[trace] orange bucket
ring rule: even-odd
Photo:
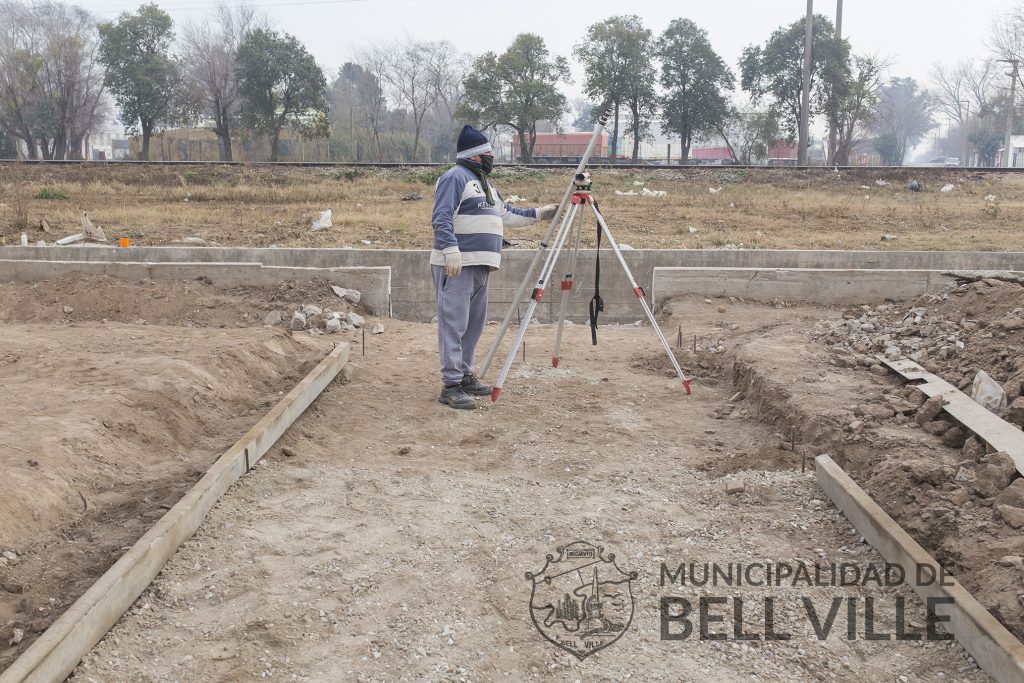
[[[131,242],[130,238],[125,237],[121,237],[119,241],[121,249],[122,248],[127,248],[131,246]]]

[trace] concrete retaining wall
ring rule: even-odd
[[[653,303],[662,302],[671,297],[688,294],[712,297],[736,297],[748,300],[769,302],[775,300],[832,305],[871,304],[889,301],[908,301],[927,293],[939,292],[954,279],[936,271],[875,269],[869,270],[725,268],[654,268]]]
[[[72,246],[64,247],[0,247],[0,259],[166,263],[171,262],[204,263],[257,263],[270,267],[332,268],[336,267],[391,267],[391,305],[394,316],[415,320],[429,320],[433,315],[434,298],[427,250],[358,249],[270,249],[210,247],[134,247],[126,249],[103,246]],[[639,284],[652,295],[654,268],[673,267],[791,269],[805,268],[931,271],[956,270],[995,270],[1024,271],[1024,252],[930,252],[770,250],[665,250],[624,250],[624,256]],[[630,322],[641,318],[640,309],[611,252],[602,251],[602,295],[606,304],[604,321]],[[492,275],[490,295],[492,317],[501,318],[534,255],[534,250],[511,249],[504,251],[502,268]],[[582,250],[575,278],[578,284],[570,299],[570,318],[578,322],[586,318],[588,302],[593,294],[594,249]],[[548,289],[537,316],[540,321],[550,321],[560,294],[557,285],[564,271],[561,265],[555,269],[554,286]]]

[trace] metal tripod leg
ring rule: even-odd
[[[575,233],[573,240],[572,252],[567,263],[566,272],[561,284],[561,294],[559,320],[557,328],[552,360],[552,366],[557,368],[560,360],[560,349],[566,314],[567,304],[569,293],[573,288],[574,282],[573,278],[576,268],[581,235],[584,213],[581,209],[577,215],[576,223],[573,229]]]
[[[541,300],[546,282],[548,281],[553,270],[558,256],[562,249],[575,222],[575,218],[580,211],[580,205],[574,203],[570,207],[561,225],[533,290],[529,304],[521,322],[512,346],[492,389],[492,403],[497,400],[519,348],[527,331],[538,304]]]
[[[569,198],[573,194],[575,177],[586,169],[587,164],[607,121],[609,113],[605,112],[597,121],[592,137],[565,191],[556,211],[549,224],[547,231],[526,272],[516,292],[514,299],[503,320],[479,371],[481,377],[485,376],[511,323],[513,317],[525,295],[528,285],[537,266],[552,237],[559,219],[569,206]]]
[[[609,243],[630,283],[634,293],[638,299],[645,314],[669,358],[672,365],[677,375],[682,382],[687,394],[691,395],[691,380],[685,376],[658,324],[645,298],[645,293],[635,280],[624,258],[618,245],[596,205],[591,202],[591,207],[598,223]]]

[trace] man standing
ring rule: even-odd
[[[437,182],[432,220],[434,236],[430,260],[436,296],[440,363],[443,385],[438,401],[455,409],[474,409],[477,402],[471,397],[491,395],[491,387],[481,383],[474,374],[474,354],[486,320],[488,279],[490,271],[499,269],[504,227],[521,227],[552,218],[558,208],[554,204],[535,209],[519,209],[508,206],[487,178],[493,166],[494,156],[489,142],[483,134],[467,125],[458,136],[456,165],[441,176]]]

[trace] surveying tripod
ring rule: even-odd
[[[486,373],[511,322],[512,316],[522,300],[537,264],[544,252],[551,245],[530,296],[530,301],[521,321],[511,349],[493,386],[491,400],[495,403],[501,391],[529,325],[554,270],[560,254],[571,238],[572,250],[561,285],[560,313],[552,362],[554,367],[558,366],[568,295],[574,284],[573,278],[578,252],[585,205],[591,208],[598,226],[598,251],[602,234],[606,238],[626,276],[632,289],[666,353],[687,394],[691,394],[691,381],[682,371],[645,298],[645,292],[637,283],[630,270],[591,193],[592,187],[591,175],[584,170],[607,118],[605,114],[595,127],[594,134],[537,252],[481,368],[481,377]],[[599,292],[595,293],[590,305],[590,314],[593,342],[596,346],[596,325],[597,315],[603,307]],[[600,264],[598,259],[597,270],[598,277]]]

